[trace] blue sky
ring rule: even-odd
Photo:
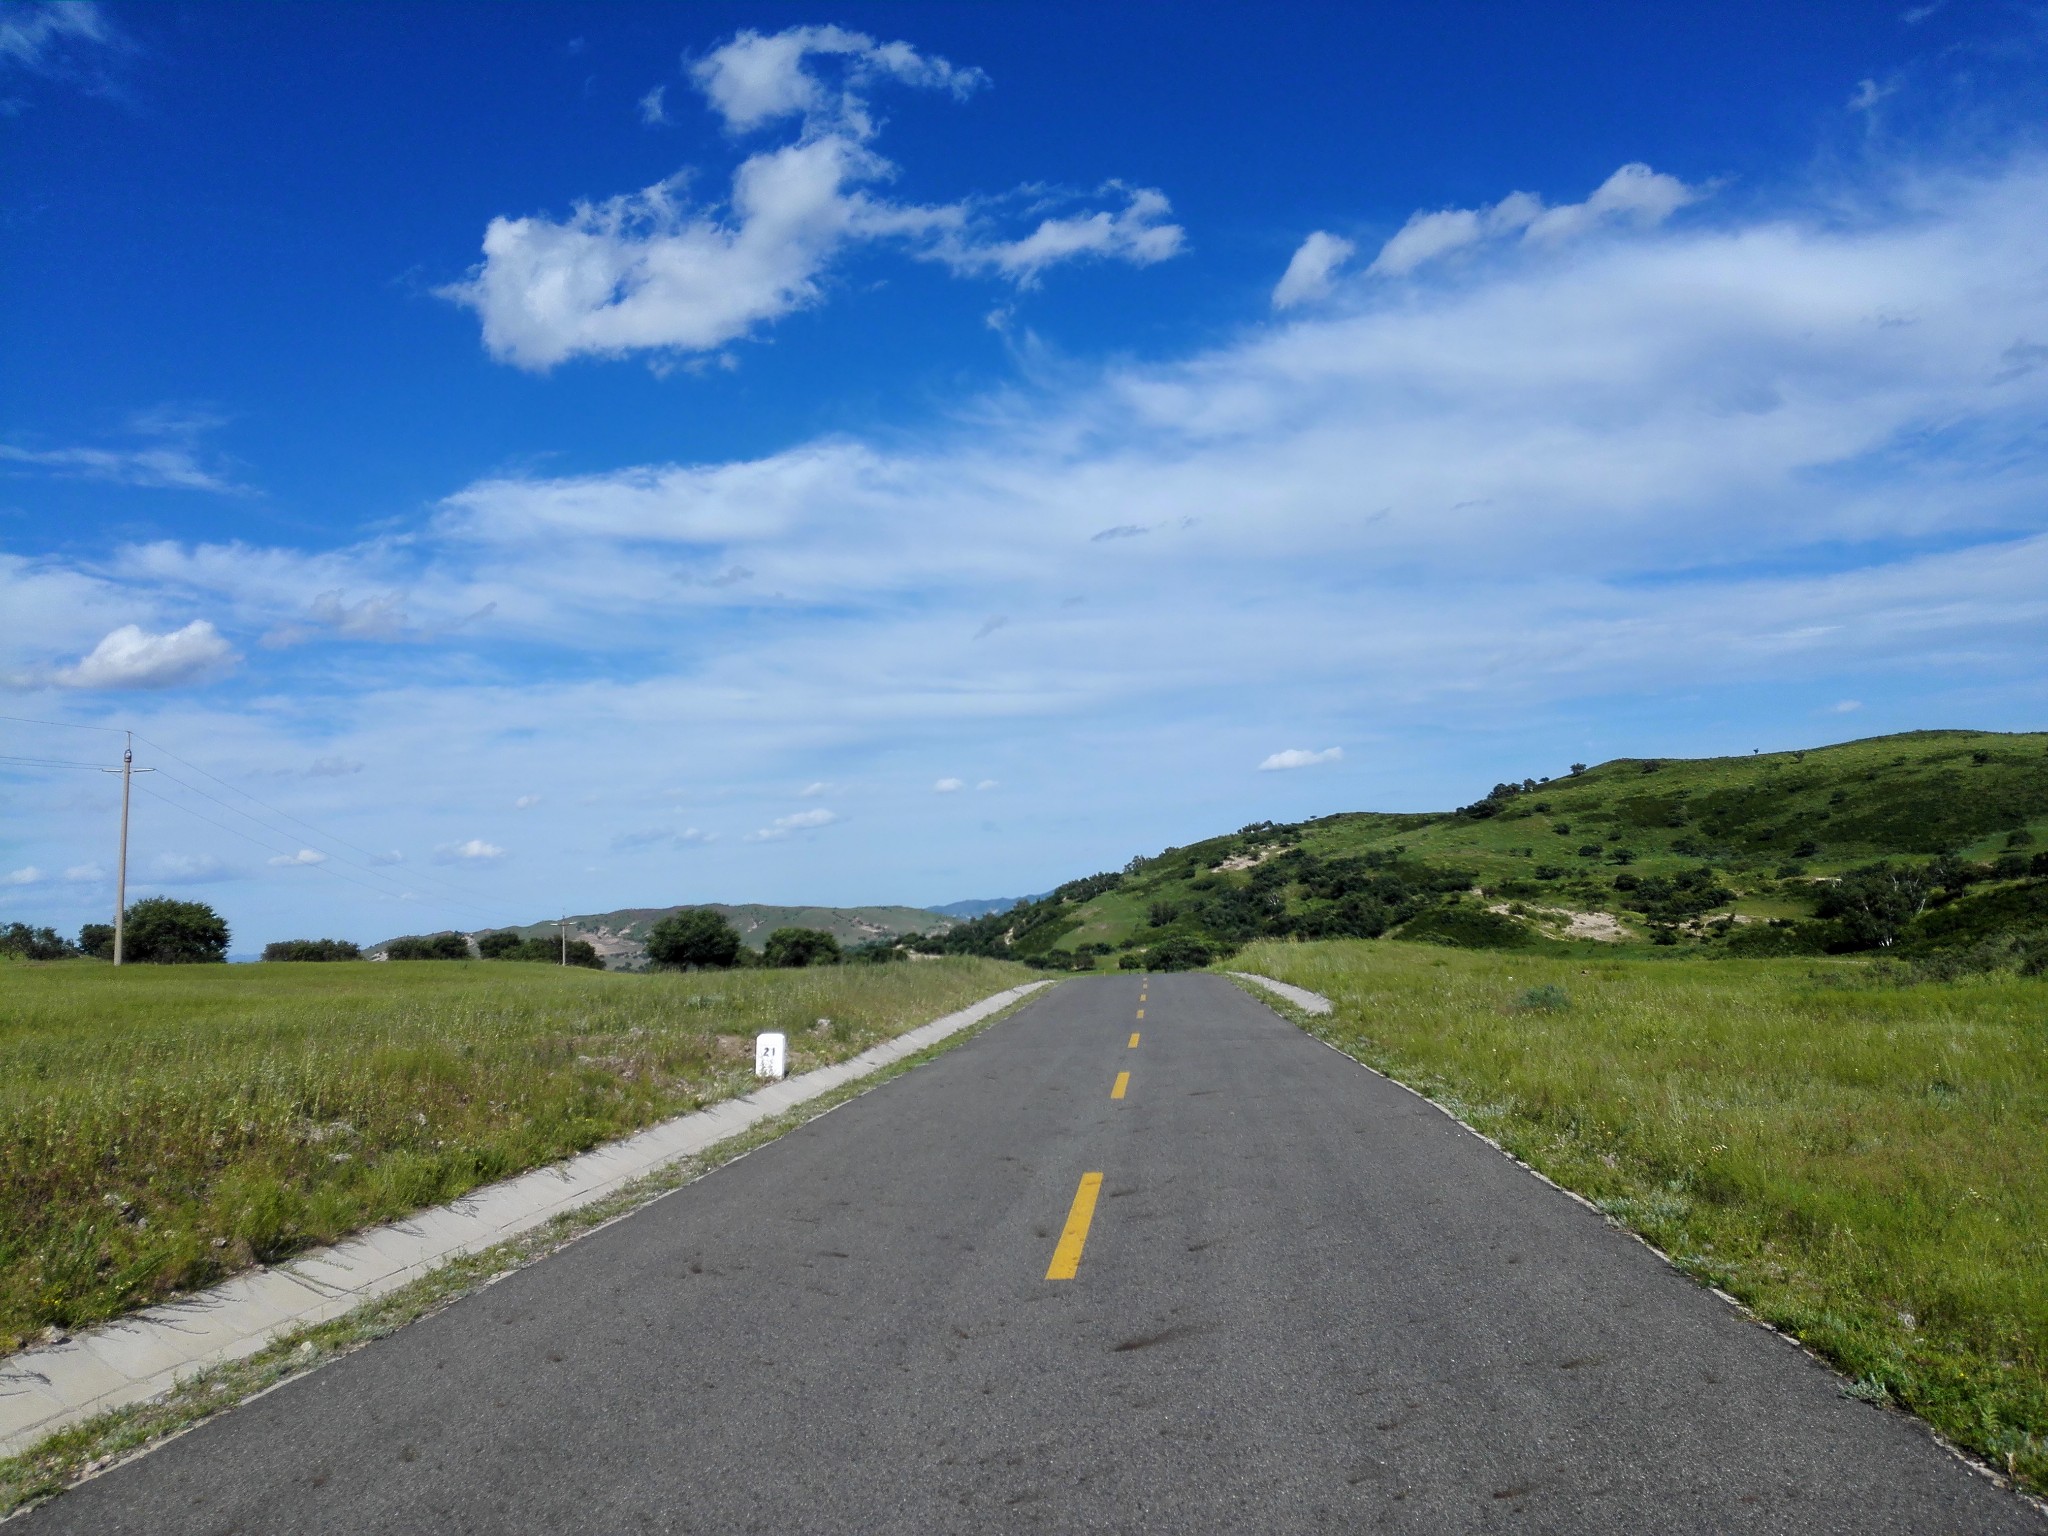
[[[134,885],[212,901],[238,942],[529,921],[556,911],[687,901],[932,902],[1029,890],[1255,819],[1459,804],[1494,783],[1617,755],[1730,753],[1938,725],[2039,728],[2048,619],[2048,259],[2042,15],[2015,5],[1666,7],[254,7],[0,5],[0,715],[0,817],[0,916],[75,927],[110,907],[114,782],[89,770],[140,733]]]

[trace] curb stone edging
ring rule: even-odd
[[[19,1455],[59,1430],[99,1414],[155,1398],[204,1370],[254,1354],[280,1335],[339,1317],[428,1273],[448,1260],[490,1248],[600,1199],[643,1177],[957,1034],[1052,983],[1040,980],[1010,988],[920,1026],[848,1059],[669,1120],[574,1157],[474,1191],[456,1201],[363,1232],[280,1265],[245,1273],[204,1291],[0,1360],[0,1458]]]
[[[1641,1245],[1675,1273],[1712,1294],[1748,1322],[1771,1333],[1835,1377],[1849,1380],[1843,1370],[1790,1332],[1769,1321],[1731,1293],[1691,1273],[1670,1254],[1584,1196],[1553,1179],[1425,1093],[1366,1062],[1303,1025],[1310,1037],[1344,1058],[1417,1099],[1533,1177],[1599,1217],[1608,1226]],[[1970,1471],[2048,1515],[2048,1501],[2022,1488],[1995,1465],[1953,1442],[1924,1418],[1901,1405],[1890,1401],[1869,1405],[1880,1411],[1903,1415]],[[1319,994],[1252,973],[1232,972],[1228,975],[1269,989],[1307,1014],[1319,1016],[1334,1012],[1331,1001]]]

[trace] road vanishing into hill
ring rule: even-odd
[[[1309,1038],[1220,977],[1071,980],[973,1041],[440,1313],[229,1413],[23,1517],[26,1533],[1383,1531],[2043,1533],[2048,1519],[1956,1461],[1912,1420],[1845,1398],[1835,1377],[1417,1099]]]

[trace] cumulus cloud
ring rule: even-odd
[[[1341,747],[1331,747],[1318,751],[1299,749],[1289,749],[1276,752],[1265,758],[1258,766],[1261,771],[1276,771],[1303,768],[1339,761],[1344,757]]]
[[[505,857],[506,849],[479,838],[473,838],[458,844],[445,845],[437,850],[437,857],[446,862],[490,863]]]
[[[1336,271],[1356,253],[1353,242],[1323,231],[1316,231],[1308,236],[1292,257],[1287,268],[1271,295],[1274,309],[1286,309],[1327,297]]]
[[[0,877],[0,886],[29,886],[42,883],[46,878],[42,870],[31,865],[10,872]]]
[[[300,867],[318,865],[327,862],[328,856],[317,850],[302,847],[296,853],[274,856],[267,861],[272,867]]]
[[[933,789],[938,793],[951,793],[961,791],[965,787],[963,779],[955,777],[944,777],[934,782]]]
[[[541,803],[543,797],[538,794],[524,794],[515,798],[513,805],[515,809],[523,810],[532,808]]]
[[[746,840],[756,842],[786,839],[794,832],[821,828],[840,820],[836,813],[826,808],[819,807],[775,819],[770,826],[749,834]]]
[[[1580,236],[1607,222],[1624,222],[1640,227],[1654,226],[1700,195],[1699,191],[1640,162],[1623,165],[1584,201],[1550,207],[1534,194],[1515,191],[1497,203],[1477,209],[1452,209],[1416,214],[1384,245],[1367,271],[1381,276],[1403,277],[1424,264],[1462,248],[1515,235],[1530,244],[1558,243]]]
[[[158,689],[192,681],[226,670],[238,657],[209,621],[195,620],[181,629],[161,634],[149,633],[136,624],[123,625],[106,635],[94,649],[73,666],[57,671],[56,680],[68,687],[87,689]]]
[[[860,243],[889,242],[962,273],[989,272],[1028,287],[1052,264],[1093,256],[1145,266],[1177,254],[1184,239],[1161,192],[1111,184],[1123,207],[1047,215],[1029,233],[1006,239],[997,229],[1001,200],[975,199],[932,207],[895,203],[870,189],[894,176],[896,167],[869,147],[877,129],[864,93],[880,81],[967,94],[982,81],[979,72],[838,27],[796,27],[769,36],[748,30],[695,65],[691,77],[734,133],[799,119],[794,141],[748,155],[737,168],[724,204],[693,201],[687,171],[633,193],[577,204],[566,220],[540,215],[493,217],[485,232],[482,264],[440,293],[479,315],[486,347],[494,358],[540,372],[576,356],[618,357],[638,350],[682,356],[710,353],[818,300],[824,274],[841,251]]]

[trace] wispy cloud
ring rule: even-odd
[[[46,878],[42,870],[30,864],[0,876],[0,886],[22,887],[41,884]]]
[[[302,848],[292,854],[274,856],[267,861],[272,867],[303,867],[319,865],[328,862],[328,855],[314,849]]]
[[[479,838],[472,838],[461,843],[445,845],[435,851],[438,859],[443,862],[462,863],[489,863],[498,861],[506,855],[507,849]]]
[[[747,840],[756,842],[782,840],[796,832],[818,829],[838,821],[838,814],[826,808],[820,807],[774,819],[770,825],[748,835]]]
[[[952,793],[960,791],[965,788],[964,781],[957,777],[942,777],[932,785],[934,791],[941,793]]]
[[[1331,747],[1322,750],[1288,749],[1273,753],[1260,762],[1258,766],[1260,771],[1280,771],[1315,766],[1342,760],[1344,754],[1340,747]]]
[[[1639,228],[1656,225],[1700,195],[1698,190],[1638,162],[1622,166],[1582,202],[1548,207],[1536,194],[1515,191],[1496,203],[1480,208],[1418,212],[1382,247],[1368,271],[1386,277],[1404,277],[1421,266],[1463,248],[1515,236],[1532,245],[1553,244],[1581,236],[1606,223],[1631,224]]]

